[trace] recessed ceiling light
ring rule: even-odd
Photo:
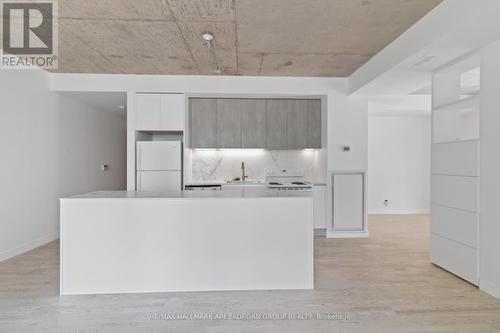
[[[214,35],[212,33],[208,32],[203,32],[201,36],[203,39],[204,40],[208,42],[212,41],[214,39]]]

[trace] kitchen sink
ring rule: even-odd
[[[263,185],[265,184],[261,181],[257,180],[247,180],[243,181],[239,180],[237,181],[233,181],[223,184],[226,185]]]

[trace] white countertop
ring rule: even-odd
[[[221,185],[226,183],[223,181],[213,180],[215,181],[197,181],[185,182],[184,185],[187,186],[195,186],[212,185]]]
[[[245,182],[237,181],[228,182],[222,181],[203,181],[187,182],[183,185],[188,186],[204,186],[217,185],[232,186],[230,185],[239,186],[266,186],[266,183],[259,180],[246,180]]]
[[[140,192],[132,191],[101,191],[93,192],[62,198],[62,200],[69,199],[97,199],[101,198],[132,199],[157,198],[175,199],[178,198],[275,198],[273,197],[280,198],[286,197],[295,198],[303,198],[312,197],[312,191],[286,191],[255,187],[250,187],[248,188],[240,188],[225,190],[186,191],[159,192],[147,191]]]
[[[266,185],[265,181],[260,184],[246,184],[237,182],[229,183],[228,183],[224,181],[215,180],[213,181],[193,181],[187,182],[183,185],[188,186],[197,186],[218,185],[229,185],[250,186],[262,186]],[[326,186],[327,182],[323,180],[317,180],[319,181],[308,182],[310,183],[314,186]]]

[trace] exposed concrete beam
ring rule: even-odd
[[[483,9],[489,6],[498,6],[498,0],[481,0],[477,1],[463,0],[445,0],[413,26],[351,75],[349,79],[349,93],[355,93],[369,83],[388,71],[401,63],[406,59],[447,35],[460,28],[461,25],[473,18],[477,18]]]

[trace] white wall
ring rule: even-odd
[[[348,96],[344,94],[337,94],[332,96],[329,100],[328,137],[328,171],[367,171],[368,163],[368,104],[366,98],[360,97]],[[341,149],[345,146],[350,146],[350,151],[346,152]]]
[[[428,213],[430,202],[430,157],[431,123],[430,116],[370,116],[368,122],[368,207],[369,213]],[[383,204],[385,199],[389,200],[388,207]]]
[[[0,228],[0,260],[7,258],[56,238],[58,230],[58,203],[56,199],[59,192],[58,161],[58,113],[52,106],[52,95],[46,88],[48,78],[46,72],[26,70],[1,70],[0,75],[0,99],[1,103],[0,120],[0,150],[2,157],[0,165]]]
[[[59,138],[60,166],[59,170],[60,186],[60,192],[63,196],[92,191],[99,189],[114,190],[125,190],[126,183],[126,117],[112,112],[99,110],[72,98],[59,94],[56,100],[59,117]],[[100,168],[102,163],[108,165],[109,169],[103,172]]]
[[[97,112],[48,90],[49,82],[49,74],[39,70],[1,70],[0,75],[0,151],[2,155],[0,168],[0,261],[31,249],[57,238],[59,225],[58,216],[59,206],[58,199],[60,195],[108,187],[122,188],[126,185],[124,167],[109,171],[109,178],[100,176],[99,164],[102,156],[109,156],[111,165],[125,164],[125,118]],[[120,140],[109,141],[110,135]],[[95,153],[96,148],[102,155]],[[112,154],[108,153],[113,150],[117,150]]]
[[[179,76],[159,75],[155,76],[147,75],[54,74],[51,78],[51,89],[55,91],[128,91],[127,105],[128,123],[128,182],[128,190],[134,190],[135,183],[135,92],[154,92],[196,94],[227,95],[231,94],[242,95],[275,96],[279,95],[288,96],[325,96],[327,119],[325,126],[327,149],[327,170],[360,170],[365,171],[367,167],[367,103],[365,98],[347,96],[347,78],[309,78],[287,77],[248,77],[214,76]],[[345,145],[351,146],[351,151],[346,153],[340,149]]]

